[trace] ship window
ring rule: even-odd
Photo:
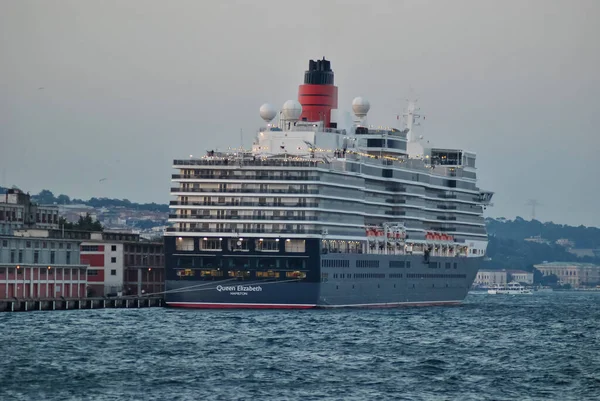
[[[261,258],[259,259],[258,260],[258,268],[278,268],[279,266],[279,260],[275,258]]]
[[[193,251],[194,249],[194,239],[192,238],[186,238],[178,237],[176,240],[176,250],[181,251]]]
[[[183,268],[185,268],[194,267],[195,263],[195,262],[197,258],[189,257],[179,257],[177,260],[177,266]]]
[[[248,251],[249,249],[249,242],[251,242],[247,239],[241,238],[230,238],[228,242],[229,242],[229,250],[236,251]]]
[[[289,239],[288,238],[285,242],[285,252],[297,253],[301,253],[305,252],[305,240]]]
[[[387,143],[387,147],[389,148],[406,150],[406,142],[401,141],[397,140],[388,139]]]
[[[446,269],[450,269],[451,268],[451,264],[452,263],[448,262],[445,264]]]
[[[275,239],[259,239],[256,244],[256,249],[257,251],[266,252],[278,252],[279,250],[279,243],[280,242]]]
[[[287,262],[288,268],[299,270],[297,269],[305,269],[306,267],[306,261],[302,259],[288,259],[288,264]]]
[[[384,140],[382,139],[367,139],[367,147],[376,147],[380,148],[385,146],[384,144]]]
[[[241,258],[235,257],[237,258],[230,258],[229,261],[229,267],[231,268],[244,269],[248,269],[251,267],[250,264],[250,259],[248,258]]]
[[[222,249],[222,241],[217,238],[208,238],[204,239],[201,239],[200,244],[200,249],[203,250],[210,250],[221,251]]]
[[[350,267],[349,264],[349,260],[322,260],[321,263],[322,267],[336,268],[337,267],[346,268]]]
[[[295,271],[289,271],[287,272],[286,273],[286,278],[298,279],[302,279],[306,278],[306,274],[305,272]]]
[[[197,258],[199,259],[198,264],[203,267],[217,267],[217,268],[221,267],[221,260],[215,257],[205,257],[201,258]]]
[[[280,273],[279,272],[269,271],[257,271],[256,273],[256,277],[259,278],[278,278],[280,277]]]
[[[246,270],[232,270],[228,271],[228,277],[245,278],[249,278],[250,276],[250,272]]]
[[[223,275],[223,271],[219,270],[200,270],[200,276],[203,277],[222,277]]]
[[[356,263],[356,267],[359,268],[378,268],[379,266],[379,261],[377,260],[357,260]]]
[[[392,268],[404,268],[405,266],[405,261],[390,261],[389,263],[389,267]]]

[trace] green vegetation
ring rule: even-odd
[[[32,196],[32,200],[40,204],[58,204],[62,205],[81,204],[97,208],[120,208],[118,207],[143,211],[148,211],[168,213],[169,210],[168,205],[164,204],[150,203],[138,203],[132,202],[126,199],[96,198],[94,197],[88,200],[84,200],[75,198],[71,199],[69,196],[62,194],[55,196],[50,190],[44,189],[37,194]],[[7,188],[0,187],[0,195],[6,192]]]
[[[557,224],[550,222],[543,223],[537,220],[528,221],[516,216],[515,220],[506,220],[502,218],[494,219],[490,218],[486,219],[486,224],[489,235],[499,238],[516,240],[520,241],[530,237],[539,236],[554,243],[558,239],[566,238],[576,243],[576,248],[585,249],[593,249],[600,248],[600,228],[580,226],[572,226]]]
[[[487,253],[489,260],[484,263],[484,269],[519,269],[529,271],[534,271],[533,265],[549,261],[596,263],[600,264],[600,259],[595,257],[586,257],[580,258],[569,252],[566,248],[555,243],[559,239],[567,239],[575,243],[576,248],[589,248],[593,249],[600,248],[600,228],[580,226],[576,227],[551,223],[542,223],[536,220],[530,222],[518,217],[514,220],[496,219],[486,219],[486,224],[489,236],[489,242]],[[549,243],[540,243],[524,241],[529,238],[539,236]]]
[[[59,227],[67,229],[82,231],[103,231],[103,227],[99,221],[95,220],[88,214],[84,217],[80,215],[78,222],[74,223],[69,222],[61,216],[59,222]]]

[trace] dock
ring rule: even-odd
[[[0,312],[15,312],[38,311],[65,310],[82,309],[131,308],[165,307],[164,299],[161,297],[121,297],[119,298],[92,298],[70,299],[63,298],[55,299],[0,299]]]

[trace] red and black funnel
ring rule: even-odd
[[[304,84],[299,86],[298,100],[302,106],[302,111],[301,120],[314,122],[323,120],[325,127],[332,127],[331,118],[331,109],[337,109],[338,95],[338,89],[334,84],[334,73],[331,69],[331,63],[324,58],[321,60],[309,60],[309,69],[305,71]]]

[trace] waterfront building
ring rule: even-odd
[[[538,270],[545,276],[553,275],[557,276],[560,284],[570,284],[573,288],[588,287],[592,287],[600,285],[600,266],[586,263],[566,262],[545,262],[545,263],[533,265]]]
[[[30,195],[25,193],[18,189],[10,189],[4,194],[0,195],[0,235],[10,235],[16,230],[26,228],[59,229],[59,214],[57,206],[49,205],[39,205],[31,201]]]
[[[496,285],[503,285],[507,284],[509,280],[508,273],[506,270],[479,270],[474,281],[474,285],[479,286],[486,287]]]
[[[86,265],[79,262],[79,246],[81,239],[77,233],[56,230],[30,229],[28,230],[13,230],[13,235],[0,235],[0,299],[17,298],[76,298],[85,297],[87,282]]]
[[[140,240],[139,234],[116,232],[98,232],[91,234],[89,239],[81,244],[81,262],[91,266],[88,270],[89,292],[90,296],[138,295],[162,292],[164,287],[164,265],[163,242],[147,242]]]
[[[563,238],[555,241],[556,244],[562,246],[566,248],[573,248],[575,245],[576,244],[572,241],[568,239]]]
[[[527,238],[524,239],[525,241],[540,244],[545,244],[549,245],[550,243],[550,241],[541,237],[539,234],[538,236],[534,236]]]
[[[509,282],[516,282],[529,285],[532,285],[534,281],[533,272],[529,272],[521,270],[508,270]]]

